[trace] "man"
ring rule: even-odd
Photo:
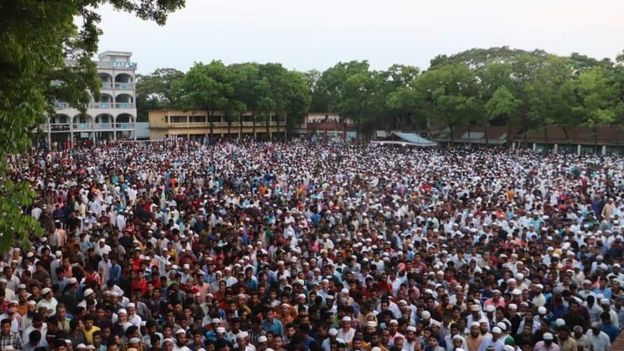
[[[613,343],[619,334],[619,332],[618,328],[613,325],[610,314],[607,312],[603,312],[600,317],[602,321],[602,326],[601,331],[605,333],[609,336],[611,344],[612,343]]]
[[[608,351],[611,347],[611,343],[608,335],[600,330],[600,322],[593,322],[591,325],[591,329],[587,331],[586,335],[588,339],[589,345],[591,345],[592,351]]]
[[[59,330],[64,331],[62,332],[69,333],[70,331],[70,318],[67,317],[66,308],[63,304],[59,304],[57,307],[56,319],[58,326]]]
[[[186,333],[183,328],[182,330],[181,328],[176,331],[175,335],[176,341],[174,344],[173,351],[191,351],[186,345],[188,341],[188,338]]]
[[[0,323],[0,350],[6,350],[9,346],[16,350],[22,350],[22,339],[18,333],[11,332],[11,320],[5,317]]]
[[[543,341],[541,341],[537,342],[533,349],[533,351],[559,351],[560,349],[559,345],[553,342],[554,338],[553,334],[549,333],[544,333],[543,337]]]
[[[45,339],[42,339],[42,337],[41,332],[37,330],[33,330],[28,336],[28,342],[23,346],[22,351],[33,351],[37,349],[38,348],[47,348],[48,345]]]
[[[352,342],[353,338],[355,335],[355,331],[351,326],[352,321],[350,317],[345,315],[342,319],[341,323],[341,327],[338,331],[338,333],[337,337],[342,340],[348,344]]]
[[[1,314],[0,315],[0,320],[4,319],[6,318],[11,320],[11,331],[14,332],[18,332],[20,328],[22,317],[18,312],[17,314],[17,305],[16,301],[9,302],[9,303],[5,313]]]
[[[271,310],[266,313],[266,318],[264,322],[263,323],[263,330],[266,332],[271,332],[276,336],[281,337],[284,335],[282,323],[278,320],[274,318],[274,312]]]
[[[583,328],[580,326],[575,326],[573,332],[573,336],[575,341],[577,345],[578,351],[589,351],[591,350],[591,346],[589,342],[589,340],[587,336],[583,334]]]
[[[491,338],[485,338],[481,344],[479,351],[484,351],[492,349],[495,351],[504,351],[504,347],[505,345],[502,337],[501,339],[502,331],[497,325],[491,329],[491,334],[492,334]]]
[[[336,342],[337,338],[338,332],[335,328],[331,328],[328,333],[328,337],[324,340],[323,340],[321,344],[321,348],[325,351],[330,351],[331,349],[331,345]]]
[[[237,345],[235,345],[235,349],[239,351],[256,351],[256,348],[252,345],[249,344],[247,338],[249,333],[242,331],[238,333],[237,338]]]
[[[46,317],[51,317],[56,314],[56,310],[58,303],[53,294],[52,289],[46,287],[46,288],[42,289],[41,293],[43,297],[37,304],[37,310],[40,310],[44,306]]]
[[[470,326],[470,334],[466,338],[466,343],[468,347],[468,351],[476,351],[480,350],[481,345],[483,342],[483,337],[480,332],[480,322],[473,322]]]
[[[565,325],[560,327],[557,336],[557,342],[559,346],[561,351],[578,351],[577,344],[574,339],[570,337],[569,329]]]
[[[46,339],[47,333],[47,325],[44,321],[44,316],[37,312],[33,314],[32,320],[32,324],[27,328],[23,332],[21,338],[23,340],[27,340],[29,335],[33,330],[37,330],[41,332],[42,339]]]

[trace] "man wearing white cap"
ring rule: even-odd
[[[180,328],[176,330],[175,335],[175,341],[173,349],[173,351],[192,351],[191,349],[186,346],[188,341],[188,337],[186,331]]]
[[[479,351],[481,346],[484,342],[484,338],[481,334],[480,327],[480,322],[472,322],[469,326],[469,333],[466,338],[466,342],[469,351]]]
[[[344,340],[345,342],[349,344],[352,342],[353,338],[355,335],[355,329],[352,328],[352,321],[351,317],[347,316],[344,316],[341,321],[341,327],[338,331],[337,337],[340,339]]]
[[[490,338],[486,337],[483,341],[480,346],[479,351],[484,351],[492,349],[492,346],[494,351],[504,351],[504,346],[505,346],[503,338],[501,337],[502,331],[497,325],[491,329],[491,333],[492,337]]]
[[[619,329],[619,319],[617,314],[610,306],[611,304],[609,299],[607,298],[603,298],[599,301],[602,308],[603,312],[607,312],[609,314],[612,325],[618,329]]]
[[[244,331],[242,331],[237,334],[236,340],[238,348],[236,349],[239,351],[256,351],[256,347],[248,343],[248,333]]]
[[[95,252],[101,257],[106,254],[106,255],[110,254],[110,253],[112,250],[110,246],[106,244],[106,242],[104,238],[100,238],[98,242],[98,245],[95,246]]]
[[[325,351],[330,351],[332,343],[333,343],[337,340],[338,336],[338,332],[339,331],[334,328],[330,328],[328,332],[328,337],[322,341],[321,346],[321,348]]]
[[[560,349],[559,345],[557,345],[554,341],[554,335],[548,332],[543,334],[543,340],[536,343],[535,347],[534,345],[533,351],[559,351]]]
[[[50,317],[56,315],[56,308],[58,304],[57,300],[55,298],[51,289],[46,287],[47,288],[42,289],[41,294],[43,297],[37,304],[37,311],[42,307],[46,309],[46,317]]]
[[[128,313],[128,321],[139,328],[140,328],[142,323],[142,319],[136,312],[136,307],[135,303],[131,302],[126,305],[126,309]]]
[[[542,284],[535,284],[533,288],[534,292],[535,292],[535,296],[533,297],[532,304],[537,307],[541,307],[545,305],[546,303],[546,299],[543,293],[543,289],[544,289]]]

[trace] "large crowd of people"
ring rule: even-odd
[[[9,177],[31,183],[37,198],[24,212],[40,222],[46,233],[27,242],[16,241],[4,255],[0,272],[0,349],[32,351],[204,351],[318,351],[608,351],[624,325],[624,259],[624,159],[615,156],[539,154],[515,150],[415,149],[404,147],[377,147],[339,143],[220,143],[209,145],[188,141],[148,143],[116,143],[56,152],[39,150],[10,159]]]

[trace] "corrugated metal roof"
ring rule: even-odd
[[[393,134],[405,141],[408,142],[421,145],[437,145],[437,143],[433,141],[427,139],[419,135],[414,133],[394,132]]]

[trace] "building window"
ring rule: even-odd
[[[190,116],[190,122],[193,123],[206,123],[206,116]]]
[[[187,123],[187,116],[169,116],[169,123]]]
[[[218,123],[218,122],[222,122],[222,116],[209,116],[208,119],[209,122]]]

